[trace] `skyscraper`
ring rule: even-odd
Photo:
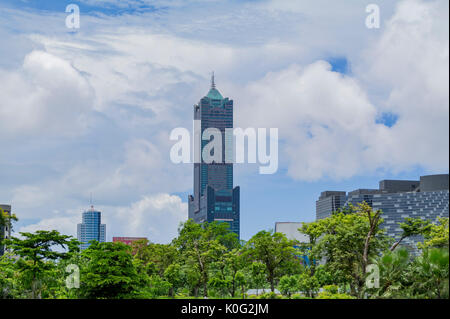
[[[83,212],[82,219],[82,223],[77,225],[77,235],[78,241],[82,242],[81,247],[82,251],[90,246],[89,241],[94,240],[101,242],[105,242],[106,232],[106,225],[101,223],[101,212],[94,210],[94,206],[91,206],[90,210]]]
[[[194,105],[194,120],[201,120],[201,130],[199,136],[194,137],[201,146],[201,153],[210,140],[202,140],[202,136],[205,130],[209,128],[215,128],[221,131],[222,139],[222,158],[221,163],[206,163],[203,158],[198,163],[194,163],[194,194],[189,196],[188,200],[189,204],[189,218],[198,223],[218,221],[229,223],[231,231],[235,232],[239,237],[240,233],[240,189],[238,186],[233,188],[233,163],[225,163],[225,129],[229,128],[233,128],[233,101],[228,98],[224,98],[216,88],[213,74],[211,80],[211,87],[207,95],[202,98],[198,104]]]

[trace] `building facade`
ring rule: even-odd
[[[294,248],[300,248],[299,244],[305,244],[310,243],[309,236],[298,231],[298,229],[302,227],[303,222],[275,222],[275,233],[281,233],[285,235],[287,239],[291,240],[295,240],[298,244],[294,245]],[[307,255],[296,255],[297,259],[304,265],[310,265],[310,261]]]
[[[211,141],[202,139],[205,130],[209,128],[215,128],[221,132],[222,144],[221,160],[220,163],[216,162],[206,163],[202,157],[198,163],[194,163],[194,194],[188,197],[189,212],[188,217],[198,223],[218,221],[228,223],[231,231],[240,236],[240,187],[233,187],[233,163],[225,160],[226,154],[229,154],[229,150],[225,151],[225,129],[233,129],[233,101],[228,98],[224,98],[216,88],[213,74],[211,82],[211,87],[207,95],[200,100],[198,104],[194,105],[194,120],[200,121],[200,134],[193,136],[200,147],[200,153],[202,153],[205,146]]]
[[[10,224],[8,225],[4,225],[2,228],[0,225],[0,238],[5,239],[9,239],[11,236],[11,226]],[[10,215],[11,213],[11,206],[9,205],[0,204],[0,209],[7,213],[6,214]],[[0,243],[0,256],[4,254],[4,245],[1,245]]]
[[[316,202],[316,219],[320,219],[328,217],[332,212],[337,210],[345,205],[346,199],[346,192],[340,191],[325,191],[321,193],[320,198]]]
[[[131,245],[133,242],[141,240],[147,240],[147,238],[145,237],[113,237],[113,242],[121,242],[128,245]]]
[[[77,236],[78,240],[82,243],[80,247],[83,250],[89,247],[90,245],[89,241],[94,240],[101,242],[105,242],[106,234],[106,225],[101,223],[101,212],[96,210],[91,206],[90,210],[83,212],[82,217],[82,223],[77,225]]]
[[[412,181],[398,180],[383,180],[379,182],[379,189],[360,189],[350,192],[345,195],[345,201],[341,207],[346,206],[350,204],[355,205],[364,201],[370,205],[375,210],[381,209],[383,213],[382,217],[384,220],[382,226],[386,231],[388,235],[396,239],[400,238],[402,231],[399,225],[407,217],[421,218],[434,221],[439,217],[449,217],[449,174],[435,175],[421,176],[419,180]],[[330,216],[338,208],[326,206],[330,199],[332,191],[327,193],[331,193],[328,197],[320,197],[316,204],[316,219],[322,219]],[[419,236],[414,236],[402,240],[402,245],[416,251],[416,243],[423,239]]]

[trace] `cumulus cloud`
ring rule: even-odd
[[[0,116],[2,123],[0,130],[2,136],[51,134],[60,136],[79,134],[85,126],[86,115],[92,106],[93,98],[93,91],[86,79],[67,61],[59,57],[43,51],[33,51],[25,57],[21,70],[0,72],[0,80],[3,85],[0,91]]]
[[[381,111],[395,113],[398,117],[398,121],[389,132],[389,135],[384,135],[378,144],[378,153],[385,163],[395,169],[400,170],[417,165],[436,171],[448,170],[449,152],[449,49],[448,1],[425,2],[416,0],[399,2],[395,15],[387,22],[383,33],[379,40],[369,47],[364,56],[364,62],[357,67],[358,75],[370,86],[369,90],[384,92],[385,98],[381,100],[378,106]]]
[[[366,94],[355,79],[332,71],[330,63],[319,61],[305,67],[294,65],[282,71],[269,73],[266,77],[247,86],[242,93],[241,102],[244,106],[241,123],[250,126],[278,127],[284,151],[280,156],[284,156],[289,175],[296,179],[305,180],[315,180],[324,176],[335,178],[343,178],[357,174],[369,166],[372,145],[377,142],[377,137],[388,128],[375,122],[377,110],[370,102]]]
[[[161,243],[168,243],[177,236],[179,224],[187,220],[187,203],[183,202],[179,196],[162,193],[155,193],[157,194],[143,196],[140,200],[134,202],[129,206],[96,206],[96,208],[102,212],[102,223],[106,223],[106,227],[107,240],[111,240],[113,236],[136,237],[146,237],[151,241]],[[79,211],[71,210],[63,214],[57,212],[52,214],[52,216],[43,219],[36,223],[21,227],[17,232],[33,232],[37,230],[51,230],[55,229],[63,233],[76,237],[76,225],[81,222],[81,213],[83,209],[79,207]]]
[[[270,1],[224,4],[214,1],[192,6],[179,1],[167,2],[167,9],[132,14],[133,10],[117,16],[82,14],[82,28],[75,33],[68,33],[64,25],[64,12],[48,13],[9,9],[1,10],[2,39],[20,39],[20,45],[11,46],[1,45],[0,82],[0,143],[9,153],[0,159],[0,168],[8,172],[8,182],[0,186],[0,196],[13,204],[22,219],[43,219],[28,228],[57,227],[72,234],[91,193],[103,203],[99,206],[110,229],[119,235],[146,235],[155,241],[166,241],[165,233],[173,233],[187,208],[181,199],[172,194],[189,191],[192,185],[192,167],[171,164],[169,157],[169,131],[177,126],[192,127],[192,105],[207,92],[209,71],[215,70],[220,91],[235,100],[235,126],[278,127],[280,139],[280,172],[287,171],[288,177],[297,180],[344,179],[376,171],[403,172],[415,166],[431,171],[448,170],[448,58],[448,1],[403,0],[395,9],[393,1],[380,1],[382,24],[379,30],[365,29],[365,5],[355,3]],[[326,57],[344,56],[351,67],[352,73],[344,75],[333,71]],[[377,120],[385,113],[394,113],[398,121],[390,128]],[[8,21],[22,26],[22,34],[16,35],[6,27]],[[99,5],[110,7],[124,6],[122,1],[104,0]],[[28,171],[39,172],[34,180],[23,177]],[[132,8],[151,3],[146,1],[132,1]],[[134,220],[126,220],[127,213],[134,214]],[[155,6],[165,6],[166,1],[160,1]],[[254,170],[239,170],[244,175]],[[73,213],[67,207],[78,207]],[[84,0],[93,6],[95,1]]]

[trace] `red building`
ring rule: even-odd
[[[120,242],[124,243],[128,245],[131,245],[134,241],[143,240],[147,240],[147,238],[145,237],[113,237],[113,242]]]

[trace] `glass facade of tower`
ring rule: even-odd
[[[219,91],[215,88],[214,80],[212,80],[212,85],[207,95],[200,100],[198,104],[194,105],[194,120],[201,120],[201,134],[197,136],[199,145],[201,145],[201,151],[211,140],[202,140],[201,136],[206,129],[210,128],[214,128],[220,131],[222,136],[221,147],[222,145],[222,158],[220,163],[206,163],[202,160],[198,163],[194,163],[194,194],[189,196],[189,217],[198,223],[218,221],[229,223],[231,231],[235,232],[239,237],[240,233],[240,191],[239,187],[233,188],[233,163],[225,163],[226,154],[231,150],[226,150],[225,135],[225,129],[229,129],[233,128],[233,101],[227,98],[223,98]]]
[[[82,243],[80,247],[83,250],[89,247],[90,245],[89,241],[94,240],[101,242],[105,242],[106,234],[106,225],[101,223],[101,212],[95,210],[92,208],[88,211],[84,211],[82,217],[82,223],[77,225],[77,236],[78,240]]]

